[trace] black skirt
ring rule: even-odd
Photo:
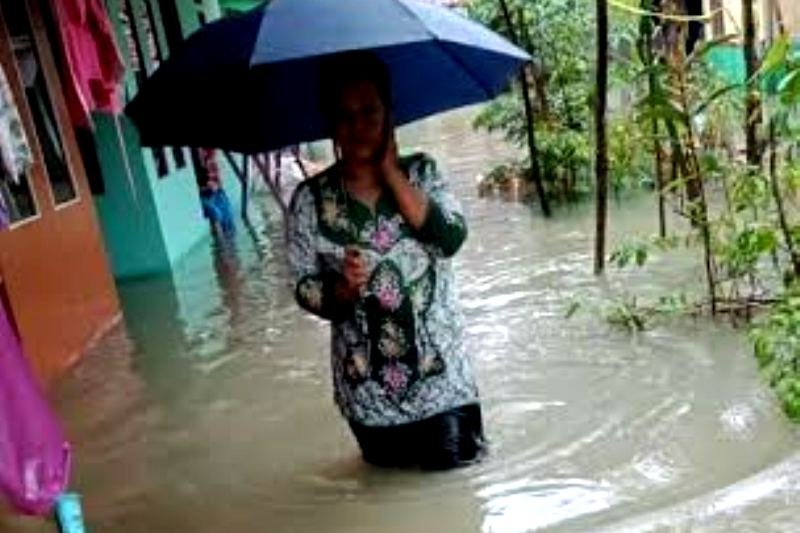
[[[363,458],[366,462],[380,467],[405,468],[418,466],[427,470],[446,470],[475,463],[485,455],[486,449],[480,404],[471,404],[450,410],[416,422],[392,426],[380,427],[367,426],[351,421],[350,427],[361,449]]]

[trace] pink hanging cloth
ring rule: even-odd
[[[4,304],[0,298],[0,497],[9,502],[17,512],[44,516],[52,511],[57,499],[64,493],[69,479],[71,454],[69,445],[58,422],[36,380],[24,355],[18,338],[12,326]]]
[[[93,128],[92,111],[108,112],[114,115],[118,144],[125,168],[128,183],[133,199],[138,198],[119,119],[123,108],[120,93],[121,86],[125,73],[125,65],[114,36],[114,29],[102,0],[51,0],[65,58],[64,75],[68,81],[63,89],[72,124],[76,126]]]
[[[65,72],[68,82],[64,88],[67,104],[72,122],[76,126],[92,126],[91,111],[104,111],[117,115],[123,110],[119,92],[125,71],[125,66],[114,37],[114,31],[102,0],[52,0],[53,9],[66,58]]]

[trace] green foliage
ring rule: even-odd
[[[552,196],[572,199],[591,189],[593,139],[591,113],[591,103],[594,97],[594,3],[590,0],[507,0],[517,40],[534,58],[534,64],[527,74],[531,83],[531,99],[535,107],[535,129],[541,169],[547,192]],[[474,123],[476,127],[503,133],[506,139],[522,148],[527,147],[527,127],[519,86],[487,105]],[[473,0],[467,5],[469,16],[512,38],[498,0]],[[614,187],[620,188],[646,181],[639,165],[627,160],[616,166],[612,155],[612,177]],[[612,45],[620,57],[631,56],[634,38],[633,23],[616,25],[611,37]],[[613,62],[617,77],[632,76],[628,60]],[[624,152],[618,142],[619,153]]]
[[[750,223],[741,228],[732,231],[719,241],[716,252],[719,259],[719,267],[725,270],[728,278],[741,278],[758,274],[758,269],[763,260],[768,260],[778,251],[779,237],[777,231],[772,225],[760,223]]]
[[[525,146],[526,138],[526,126],[521,95],[518,88],[513,91],[500,96],[485,106],[483,110],[475,119],[473,126],[479,129],[484,129],[490,132],[502,132],[506,140],[521,147]]]
[[[651,303],[644,303],[635,296],[625,296],[613,302],[598,307],[582,301],[575,301],[571,302],[565,313],[565,318],[570,319],[580,312],[588,312],[594,316],[601,315],[612,326],[633,334],[643,332],[653,328],[662,320],[684,314],[693,307],[685,294],[680,293],[663,296]]]
[[[706,300],[691,304],[684,295],[668,295],[648,303],[630,294],[594,311],[628,332],[650,329],[658,318],[709,309],[751,319],[755,307],[766,311],[751,330],[757,358],[790,417],[800,422],[800,222],[796,221],[800,202],[800,55],[789,36],[780,36],[764,54],[756,76],[739,84],[731,84],[708,63],[709,52],[724,44],[741,43],[741,36],[730,35],[703,43],[687,56],[677,24],[654,25],[652,18],[623,16],[613,9],[610,36],[610,104],[608,126],[609,178],[614,191],[656,186],[656,145],[662,160],[660,192],[667,212],[678,214],[690,222],[686,233],[665,238],[626,239],[609,257],[616,268],[645,268],[654,254],[681,246],[698,251],[706,276]],[[590,0],[508,0],[518,42],[536,59],[526,74],[536,112],[535,130],[546,191],[551,195],[571,199],[592,188],[594,145],[591,112],[594,95],[594,2]],[[528,133],[519,86],[488,105],[475,121],[476,127],[502,133],[508,140],[525,149]],[[509,28],[497,0],[470,0],[468,14],[511,38]],[[744,159],[744,125],[758,124],[759,149],[763,151],[763,165],[748,166]],[[530,174],[530,160],[496,168],[495,180]],[[764,117],[745,117],[745,101],[759,101]],[[568,318],[592,306],[574,301],[565,314]],[[647,1],[625,0],[627,4],[648,9]]]
[[[634,265],[638,267],[644,266],[650,254],[650,248],[649,243],[641,241],[626,242],[613,251],[610,257],[610,262],[620,269],[625,268],[630,265]]]
[[[650,327],[651,313],[649,309],[641,307],[638,303],[636,297],[630,297],[630,298],[622,300],[609,307],[605,314],[606,320],[612,325],[626,330],[632,333],[642,332],[646,330]]]
[[[692,307],[686,294],[680,293],[660,297],[652,304],[644,304],[637,298],[633,296],[624,298],[617,302],[607,307],[604,314],[607,321],[612,325],[634,333],[642,332],[653,328],[659,321],[686,313]]]
[[[664,252],[672,250],[678,247],[681,243],[680,239],[676,236],[661,237],[656,235],[645,239],[632,239],[624,242],[614,249],[609,258],[610,263],[620,269],[623,269],[630,266],[643,267],[654,252]]]
[[[487,179],[491,182],[500,186],[507,184],[511,179],[519,175],[522,169],[516,164],[513,163],[509,164],[502,164],[496,167],[487,175]]]
[[[589,190],[589,168],[591,163],[592,149],[589,139],[584,133],[558,123],[544,124],[538,133],[539,158],[544,180],[549,193],[553,196],[563,192],[569,198]]]
[[[608,132],[609,168],[610,185],[615,192],[632,189],[649,188],[654,188],[656,184],[653,175],[653,159],[650,148],[652,142],[648,133],[644,131],[642,123],[625,117],[617,117],[610,123]]]
[[[681,64],[680,71],[662,64],[651,66],[641,66],[640,77],[652,76],[654,84],[653,90],[645,93],[637,103],[636,108],[640,120],[647,122],[653,120],[659,121],[666,127],[681,133],[687,128],[691,126],[700,137],[706,137],[712,131],[722,128],[729,130],[734,127],[734,121],[741,118],[741,84],[729,84],[707,62],[704,55],[710,48],[704,47],[692,54],[691,59]],[[686,78],[680,89],[675,86],[675,78]]]
[[[783,104],[789,106],[794,106],[800,103],[800,55],[792,46],[792,38],[788,35],[782,35],[775,41],[767,52],[757,75],[759,79],[767,81],[769,92],[776,94]]]
[[[775,391],[787,415],[795,421],[800,421],[800,291],[795,287],[788,291],[766,316],[760,319],[749,332],[754,346],[755,355],[764,375]]]
[[[758,76],[767,76],[778,72],[783,69],[791,51],[791,38],[787,35],[783,35],[776,40],[767,52],[759,69]]]
[[[572,318],[582,307],[582,303],[579,301],[574,301],[570,303],[570,304],[565,314],[565,318],[568,319]]]

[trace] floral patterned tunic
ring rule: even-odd
[[[388,426],[416,421],[478,400],[478,392],[462,339],[463,319],[457,304],[450,258],[457,252],[466,237],[467,229],[459,204],[449,191],[433,160],[422,154],[401,159],[401,164],[412,184],[426,193],[429,201],[428,213],[422,228],[415,230],[405,222],[391,194],[387,191],[377,201],[374,211],[346,194],[336,165],[302,184],[295,191],[291,204],[289,223],[289,261],[295,281],[295,298],[304,309],[332,322],[331,352],[335,400],[343,415],[350,420],[369,426]],[[359,246],[370,273],[364,296],[353,306],[340,305],[334,296],[335,284],[341,278],[345,249],[349,245]]]

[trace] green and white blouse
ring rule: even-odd
[[[365,425],[384,426],[413,422],[478,400],[478,392],[463,342],[463,319],[457,304],[451,259],[468,235],[465,220],[457,200],[449,191],[433,160],[421,154],[401,159],[401,164],[412,184],[425,192],[429,200],[428,214],[422,227],[417,231],[407,224],[389,191],[379,198],[374,211],[346,194],[336,165],[301,184],[293,195],[290,211],[288,256],[295,282],[295,298],[304,309],[332,322],[331,352],[335,400],[345,418]],[[335,284],[341,278],[345,249],[349,245],[358,245],[371,273],[364,296],[355,306],[340,305],[334,296]]]

